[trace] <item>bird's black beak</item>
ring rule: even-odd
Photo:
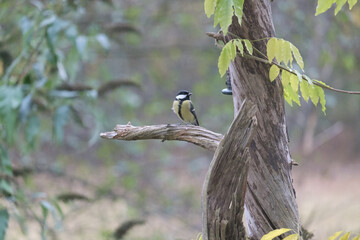
[[[193,95],[191,94],[193,93],[188,93],[189,96]]]

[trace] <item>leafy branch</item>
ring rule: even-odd
[[[255,40],[242,39],[229,31],[229,35],[236,37],[226,43],[223,47],[219,57],[218,64],[220,76],[223,76],[230,65],[231,61],[234,61],[236,56],[239,56],[258,61],[270,65],[269,74],[270,81],[274,81],[279,75],[281,70],[282,82],[285,100],[292,106],[292,102],[297,103],[300,107],[299,90],[306,103],[310,99],[316,107],[319,101],[322,106],[322,110],[325,114],[325,103],[326,105],[325,95],[323,89],[327,89],[336,92],[352,94],[360,94],[360,91],[349,91],[333,88],[318,80],[312,79],[306,75],[292,68],[294,59],[300,68],[304,73],[304,63],[301,55],[298,49],[291,43],[283,39],[273,38],[265,38],[261,40],[268,40],[267,45],[267,53],[266,55],[251,44],[259,39]],[[223,33],[207,33],[207,35],[216,39],[216,40],[225,42]],[[253,52],[256,52],[258,56],[253,55]],[[244,45],[247,52],[244,51]]]

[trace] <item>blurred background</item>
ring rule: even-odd
[[[10,216],[6,239],[117,239],[141,240],[194,239],[201,230],[201,188],[213,153],[183,142],[161,142],[157,140],[128,142],[103,140],[98,133],[112,130],[118,124],[145,125],[180,122],[171,110],[172,102],[178,90],[187,89],[193,93],[193,100],[201,126],[216,132],[225,133],[233,118],[232,98],[221,94],[226,78],[219,78],[217,60],[220,51],[205,33],[218,31],[204,13],[202,0],[185,0],[181,1],[161,0],[142,1],[132,0],[14,0],[1,0],[0,5],[0,162],[1,220]],[[336,231],[343,230],[360,233],[360,109],[360,96],[342,94],[326,91],[327,108],[326,116],[311,104],[303,102],[301,107],[286,107],[292,157],[300,164],[292,170],[302,224],[319,239],[325,239]],[[320,80],[334,87],[349,90],[360,90],[360,8],[357,4],[351,12],[344,10],[334,17],[332,10],[315,18],[316,1],[298,0],[271,3],[277,37],[288,40],[298,47],[304,59],[307,75]],[[2,220],[0,231],[7,228]]]

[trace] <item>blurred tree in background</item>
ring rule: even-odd
[[[129,239],[173,239],[178,237],[186,239],[201,231],[200,190],[211,155],[185,143],[142,142],[137,144],[98,142],[100,130],[112,128],[117,123],[147,124],[179,122],[170,110],[173,97],[181,89],[191,90],[199,119],[204,127],[223,133],[233,119],[232,99],[221,94],[225,79],[220,79],[216,62],[218,54],[212,41],[204,33],[213,30],[203,11],[203,1],[178,1],[156,0],[148,1],[112,0],[2,0],[0,4],[0,177],[1,202],[0,219],[0,233],[7,229],[8,239],[61,239],[70,237],[76,239],[108,239],[126,225],[131,226],[127,219],[146,219],[148,224],[139,228]],[[342,10],[335,19],[330,12],[322,15],[314,21],[315,0],[310,3],[302,1],[274,3],[273,13],[277,35],[294,43],[301,51],[310,75],[339,88],[360,89],[359,72],[360,50],[357,45],[360,34],[359,5],[350,12]],[[304,104],[302,109],[288,109],[289,129],[293,147],[300,151],[305,132],[311,129],[311,115],[316,123],[308,135],[313,138],[339,121],[343,123],[346,135],[344,145],[350,147],[349,154],[358,160],[358,148],[360,141],[360,99],[356,97],[326,92],[328,107],[327,116],[315,115],[313,106]],[[9,229],[5,224],[10,215]]]

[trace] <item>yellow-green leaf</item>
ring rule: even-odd
[[[336,1],[337,5],[335,9],[335,15],[337,15],[337,14],[345,4],[347,1],[348,0],[338,0]]]
[[[298,92],[299,85],[299,81],[296,75],[292,74],[290,76],[290,84],[292,88],[295,92]]]
[[[292,85],[288,85],[284,87],[284,92],[286,92],[292,101],[296,102],[300,107],[300,104],[301,106],[299,97],[298,92],[295,92],[291,86]]]
[[[230,47],[229,51],[231,60],[235,60],[234,59],[236,56],[237,51],[236,50],[236,43],[233,41],[232,40],[229,44],[229,49]]]
[[[322,110],[325,115],[326,107],[326,102],[324,90],[320,87],[316,86],[316,90],[319,97],[319,101],[322,107]]]
[[[204,2],[204,6],[205,12],[208,18],[210,18],[214,13],[216,4],[216,0],[205,0]]]
[[[335,233],[335,234],[328,238],[328,240],[334,240],[343,233],[343,231],[339,231]]]
[[[310,95],[309,90],[309,83],[308,85],[307,81],[301,81],[300,84],[300,88],[302,96],[307,103]]]
[[[240,24],[241,26],[243,12],[243,8],[244,0],[236,0],[233,2],[234,6],[234,12],[238,19],[239,26]]]
[[[253,53],[253,48],[251,42],[247,39],[243,39],[243,41],[247,50],[251,56]]]
[[[224,46],[220,54],[218,61],[218,66],[220,75],[223,76],[228,68],[231,61],[232,59],[233,61],[236,55],[236,49],[232,40]]]
[[[304,64],[303,59],[298,49],[292,44],[290,44],[290,49],[291,47],[292,52],[297,63],[302,70],[304,70]]]
[[[318,0],[318,4],[316,8],[316,11],[315,16],[316,16],[328,10],[332,5],[332,4],[336,2],[336,0]]]
[[[344,234],[339,240],[348,240],[350,236],[350,232],[348,232]]]
[[[292,234],[288,236],[283,239],[284,240],[298,240],[299,235],[297,234]]]
[[[290,42],[287,41],[283,39],[279,39],[278,42],[280,52],[281,53],[276,56],[275,56],[279,63],[280,62],[282,61],[285,65],[286,66],[288,66],[289,62],[292,62],[292,55],[290,46]]]
[[[358,0],[348,0],[349,8],[351,10],[353,6],[357,3]]]
[[[283,228],[279,229],[278,229],[271,231],[263,236],[261,239],[262,240],[270,240],[274,239],[274,238],[279,236],[286,232],[291,231],[291,229]]]
[[[237,39],[235,40],[234,41],[238,49],[242,56],[243,56],[244,52],[243,45],[241,41],[242,40]]]
[[[270,39],[267,43],[267,56],[270,63],[271,63],[276,55],[279,51],[277,50],[279,49],[278,44],[278,39],[276,38],[270,38]]]
[[[279,74],[280,70],[276,65],[272,65],[270,68],[269,73],[269,77],[271,82],[274,81]]]
[[[228,31],[228,27],[229,27],[232,21],[233,11],[233,1],[231,0],[217,0],[217,1],[214,14],[214,27],[219,23],[224,35],[226,35]]]
[[[292,74],[287,71],[283,70],[281,75],[283,87],[287,86],[288,84],[289,86],[290,80],[290,75]]]
[[[308,89],[309,89],[309,92],[310,100],[313,102],[314,106],[318,106],[317,105],[319,101],[319,95],[318,95],[316,87],[318,87],[314,85],[310,85]]]
[[[285,87],[284,89],[284,97],[287,103],[292,107],[292,101],[289,95],[285,90]]]
[[[352,240],[360,240],[360,234],[359,236],[355,236]]]

